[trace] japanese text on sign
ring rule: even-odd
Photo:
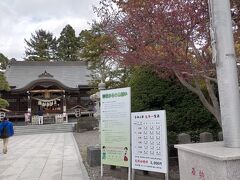
[[[134,169],[138,169],[143,170],[167,173],[167,155],[166,148],[167,150],[166,133],[166,118],[165,111],[149,111],[151,112],[146,112],[132,113],[132,165]]]

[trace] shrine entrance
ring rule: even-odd
[[[30,98],[32,119],[32,124],[38,124],[38,116],[43,116],[43,124],[56,123],[60,123],[67,122],[66,108],[65,91],[66,90],[54,89],[44,89],[42,90],[33,90],[29,91]]]
[[[79,114],[84,115],[91,115],[93,110],[92,102],[89,97],[89,92],[92,88],[87,83],[85,75],[85,71],[75,69],[74,74],[69,73],[76,67],[71,64],[73,63],[63,65],[58,63],[35,63],[28,62],[24,64],[19,64],[12,67],[18,69],[26,69],[27,72],[31,72],[29,76],[22,77],[21,83],[15,80],[22,74],[18,74],[18,71],[13,70],[10,72],[17,72],[14,77],[11,87],[11,91],[7,92],[3,92],[2,96],[9,102],[9,111],[7,115],[14,123],[19,125],[34,124],[41,124],[58,123],[71,122],[75,121]],[[75,72],[82,72],[79,76],[75,76]],[[10,80],[13,76],[9,76]],[[80,69],[84,67],[79,66]]]
[[[27,111],[31,118],[29,120],[31,124],[42,124],[59,123],[68,122],[68,119],[66,111],[66,99],[65,90],[57,81],[53,80],[45,82],[44,81],[40,82],[39,81],[33,85],[31,87],[27,92],[28,96],[28,109]],[[41,120],[38,118],[43,118],[43,122],[38,122]]]

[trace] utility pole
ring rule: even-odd
[[[240,100],[238,78],[236,59],[236,57],[234,48],[233,31],[230,4],[229,0],[209,0],[210,15],[212,28],[213,52],[215,52],[216,58],[216,64],[218,84],[222,124],[224,143],[224,147],[233,147],[240,148]]]

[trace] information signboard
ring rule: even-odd
[[[167,136],[166,119],[166,115],[165,111],[150,111],[146,112],[140,112],[132,113],[132,168],[135,169],[150,171],[165,173],[167,173],[168,169],[167,150]]]
[[[131,131],[130,125],[131,125],[130,121],[131,117],[130,88],[119,88],[121,89],[104,90],[100,92],[101,100],[101,159],[101,164],[113,165],[118,166],[129,167],[131,158],[130,157],[131,153],[130,152],[130,136],[131,138],[130,129]]]

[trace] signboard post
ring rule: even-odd
[[[129,167],[129,172],[128,176],[130,180],[131,164],[131,144],[130,146],[131,136],[131,101],[130,88],[119,88],[121,89],[104,90],[100,92],[101,100],[101,166],[104,164],[108,165],[112,165],[125,167]]]
[[[166,175],[166,179],[168,179],[168,157],[167,138],[166,117],[166,113],[163,109],[162,111],[156,111],[140,112],[132,113],[132,126],[131,124],[132,130],[132,168],[135,169],[165,173]]]

